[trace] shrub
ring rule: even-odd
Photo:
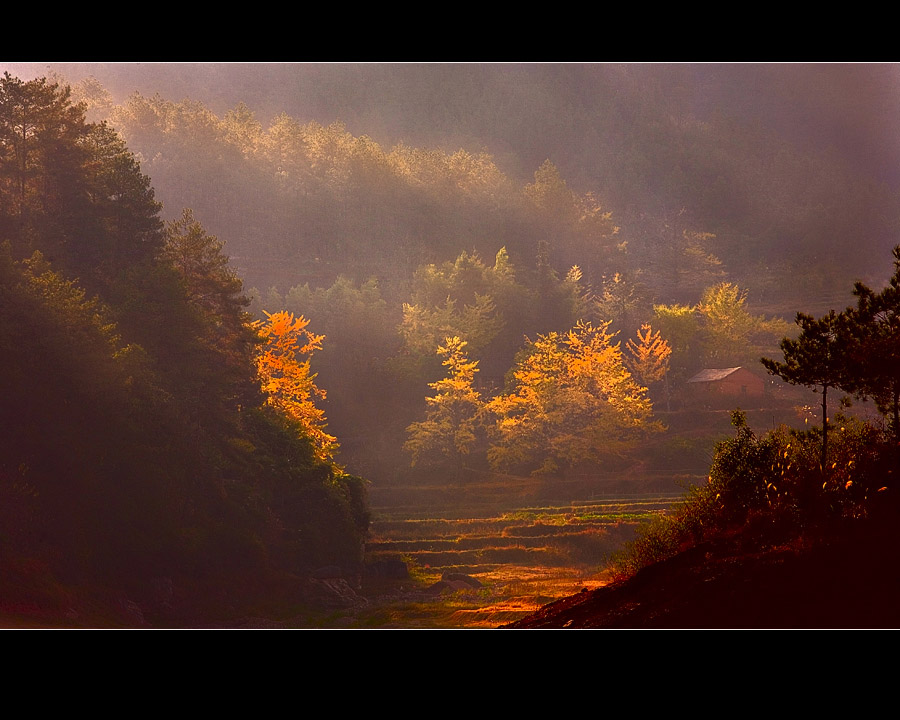
[[[690,487],[681,504],[641,528],[636,539],[614,558],[611,565],[614,577],[622,579],[653,563],[666,559],[701,542],[744,527],[752,519],[764,519],[768,526],[797,534],[809,528],[844,519],[856,519],[868,516],[875,498],[884,491],[897,463],[897,451],[885,427],[839,415],[835,420],[834,442],[830,443],[826,467],[821,466],[821,429],[798,431],[781,426],[759,438],[750,429],[742,412],[736,410],[731,417],[736,430],[735,437],[718,443],[706,485]]]

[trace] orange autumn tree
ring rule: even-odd
[[[672,349],[669,343],[662,338],[659,331],[653,332],[650,324],[644,323],[637,333],[638,342],[630,338],[625,345],[630,355],[626,357],[626,363],[633,376],[642,384],[649,387],[662,380],[666,380],[665,391],[667,409],[669,409],[669,399],[668,374]]]
[[[639,342],[629,339],[626,344],[630,356],[627,360],[628,367],[639,382],[648,386],[663,379],[668,371],[669,367],[669,359],[672,353],[671,347],[667,341],[662,338],[659,331],[653,332],[650,324],[644,323],[637,333],[637,338]]]
[[[257,370],[262,389],[267,395],[267,403],[297,423],[313,444],[316,456],[323,461],[330,461],[338,447],[335,437],[327,433],[324,411],[316,406],[315,399],[325,399],[327,393],[315,385],[316,374],[310,373],[310,357],[313,352],[320,349],[325,336],[312,334],[307,328],[309,321],[302,316],[295,318],[293,314],[283,311],[272,314],[266,313],[267,320],[254,322],[254,326],[263,341],[256,358]]]
[[[594,327],[590,322],[580,321],[567,333],[552,332],[529,342],[513,372],[514,383],[512,392],[494,397],[485,408],[496,416],[488,459],[494,469],[504,471],[518,467],[537,467],[532,474],[561,474],[585,464],[599,465],[610,459],[623,456],[648,434],[663,429],[653,418],[653,408],[646,389],[635,380],[624,364],[620,345],[608,331],[609,322]]]

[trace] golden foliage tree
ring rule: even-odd
[[[448,377],[428,385],[437,392],[434,396],[426,398],[428,409],[425,421],[411,424],[407,429],[409,436],[404,448],[412,455],[412,465],[416,464],[422,454],[431,451],[437,451],[444,456],[454,458],[459,472],[464,457],[468,455],[478,439],[476,432],[483,405],[480,394],[474,387],[474,377],[478,370],[478,362],[469,360],[465,351],[467,342],[457,337],[447,337],[436,353],[445,357],[442,364],[448,368]]]
[[[456,301],[448,297],[443,305],[431,308],[416,304],[403,303],[403,318],[399,331],[407,349],[420,355],[431,353],[442,337],[461,335],[477,350],[483,349],[496,335],[502,326],[502,319],[498,316],[494,302],[490,296],[477,295],[473,305],[464,305],[462,310],[458,310]]]
[[[627,362],[632,373],[641,383],[648,385],[662,380],[668,371],[670,358],[672,350],[668,342],[662,338],[659,331],[654,332],[649,324],[644,323],[637,333],[637,343],[633,338],[627,341],[626,346],[630,354]]]
[[[258,374],[262,389],[267,395],[267,403],[299,424],[304,434],[310,438],[318,458],[327,461],[331,460],[338,447],[335,437],[327,433],[324,411],[315,404],[316,399],[325,399],[327,393],[315,385],[316,375],[310,372],[310,357],[313,352],[320,349],[325,336],[312,334],[308,329],[309,321],[302,316],[296,317],[291,313],[281,311],[273,314],[266,313],[267,321],[256,321],[254,325],[263,341],[256,358]]]
[[[539,336],[527,346],[527,353],[514,370],[515,389],[511,393],[494,398],[486,407],[498,417],[494,430],[494,442],[488,453],[489,460],[496,469],[541,463],[536,472],[553,472],[585,462],[595,462],[623,452],[646,431],[657,427],[652,420],[652,406],[645,388],[637,383],[624,365],[620,346],[608,331],[609,322],[596,327],[581,320],[573,329],[563,334],[554,332]]]
[[[747,292],[734,283],[723,282],[706,289],[697,307],[705,332],[705,345],[706,362],[721,367],[757,359],[759,351],[774,342],[777,337],[786,333],[788,326],[782,319],[751,315],[746,306]]]

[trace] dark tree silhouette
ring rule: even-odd
[[[877,293],[862,283],[857,281],[853,293],[857,299],[857,308],[848,311],[850,335],[849,359],[853,372],[848,374],[846,389],[853,391],[859,398],[873,398],[882,414],[889,418],[895,436],[900,440],[900,245],[893,249],[894,263],[894,272],[887,286]]]
[[[784,338],[780,345],[784,358],[784,363],[766,358],[761,359],[763,366],[772,374],[777,375],[789,383],[822,390],[822,440],[821,463],[822,472],[826,472],[828,427],[828,389],[844,387],[847,383],[846,342],[848,327],[847,315],[831,312],[819,319],[803,313],[797,313],[796,322],[801,331],[797,339]]]

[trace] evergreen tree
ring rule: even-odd
[[[60,271],[80,277],[90,290],[109,293],[130,266],[143,262],[152,262],[162,245],[160,209],[148,180],[120,137],[104,124],[86,123],[84,106],[71,103],[71,90],[43,79],[24,82],[7,74],[0,81],[0,231],[11,240],[15,254],[26,258],[36,249],[42,250]]]
[[[850,369],[845,378],[845,388],[864,398],[874,398],[880,411],[889,418],[896,437],[900,440],[900,245],[893,249],[894,263],[894,272],[887,286],[877,293],[861,282],[855,283],[854,294],[857,299],[857,307],[849,309],[845,315],[847,319],[847,351]]]
[[[167,225],[161,260],[175,271],[190,313],[191,333],[189,344],[194,346],[196,362],[185,375],[195,377],[194,391],[208,397],[211,393],[232,407],[255,404],[258,398],[253,380],[253,349],[260,342],[246,310],[251,301],[243,294],[243,283],[229,265],[229,258],[223,253],[224,244],[214,236],[208,235],[189,209],[185,209],[181,217]]]
[[[822,473],[826,472],[828,441],[828,389],[847,387],[850,371],[847,362],[847,350],[846,317],[831,311],[820,319],[801,313],[797,314],[796,323],[802,329],[797,339],[784,338],[780,344],[784,359],[783,363],[763,357],[761,363],[771,373],[780,377],[789,383],[821,390],[822,398],[822,438],[821,463]]]

